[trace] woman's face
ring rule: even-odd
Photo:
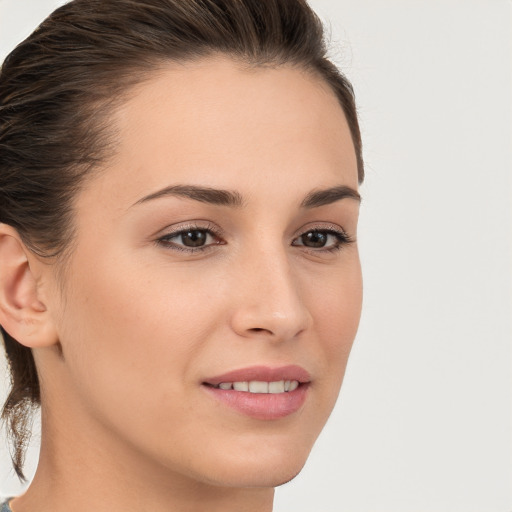
[[[358,209],[356,159],[347,122],[334,94],[319,79],[292,67],[246,69],[230,60],[218,58],[182,65],[170,65],[137,89],[113,119],[120,142],[116,158],[84,186],[76,201],[76,242],[65,275],[64,291],[48,298],[63,353],[50,378],[41,369],[49,400],[66,406],[65,428],[79,427],[93,445],[114,447],[121,463],[125,455],[202,482],[240,486],[274,486],[292,478],[301,469],[336,400],[360,316],[362,286],[356,236]]]

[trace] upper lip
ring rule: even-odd
[[[218,376],[208,378],[203,382],[217,387],[220,383],[231,382],[240,382],[253,381],[274,382],[284,380],[295,380],[304,383],[311,381],[311,375],[303,368],[297,365],[288,365],[277,367],[257,366],[249,367],[233,370]]]

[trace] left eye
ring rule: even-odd
[[[210,231],[206,229],[187,229],[162,237],[159,241],[168,245],[181,246],[188,248],[199,248],[216,243],[216,239]]]
[[[293,241],[292,245],[297,246],[303,246],[314,249],[331,248],[335,248],[340,246],[345,243],[348,243],[348,237],[344,234],[329,230],[312,230],[303,234]]]

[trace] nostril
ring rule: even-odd
[[[250,331],[255,332],[267,332],[271,333],[271,331],[267,329],[263,328],[251,328]]]

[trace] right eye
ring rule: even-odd
[[[189,227],[164,235],[156,241],[167,248],[181,251],[194,252],[204,250],[211,246],[221,244],[222,242],[218,235],[215,234],[211,229],[196,227]]]

